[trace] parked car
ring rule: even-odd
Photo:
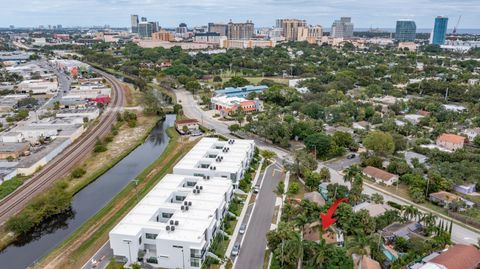
[[[240,234],[244,234],[246,230],[246,224],[242,224],[240,227],[239,232]]]
[[[347,157],[347,159],[354,159],[356,156],[356,154],[349,154]]]
[[[238,256],[240,249],[240,243],[238,242],[234,244],[231,254],[233,256]]]
[[[260,186],[259,185],[255,185],[253,189],[253,193],[257,194],[258,192],[259,194]]]

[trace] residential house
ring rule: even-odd
[[[374,217],[382,215],[388,210],[393,210],[393,208],[388,205],[384,204],[375,204],[367,202],[363,202],[353,207],[353,212],[358,212],[362,210],[366,210],[372,218],[373,217]]]
[[[466,194],[470,194],[476,192],[476,184],[464,184],[462,185],[455,185],[454,188],[455,191],[461,193]]]
[[[440,253],[436,256],[424,264],[419,267],[414,267],[420,269],[477,269],[480,265],[480,252],[475,246],[471,245],[457,244]]]
[[[425,117],[424,116],[415,114],[408,114],[404,116],[405,120],[415,125],[418,124],[421,119]]]
[[[360,255],[352,254],[352,258],[354,262],[354,269],[381,269],[380,263],[375,260],[372,259],[366,255]]]
[[[403,223],[395,222],[389,225],[380,231],[381,236],[387,241],[391,242],[395,240],[395,238],[399,237],[403,237],[403,238],[408,240],[413,237],[417,236],[421,236],[418,234],[423,230],[423,226],[417,222],[413,221],[408,221],[410,222]]]
[[[352,126],[353,128],[354,129],[365,130],[371,125],[366,121],[361,121],[357,122],[354,122]]]
[[[453,134],[443,133],[436,140],[436,144],[439,146],[451,151],[455,151],[455,150],[463,148],[465,143],[466,138],[465,137]]]
[[[413,159],[417,159],[420,164],[425,164],[428,159],[428,157],[422,154],[417,153],[412,151],[405,151],[404,154],[405,159],[408,165],[413,168]]]
[[[461,133],[464,134],[468,137],[469,142],[474,140],[476,136],[480,134],[480,128],[478,127],[476,128],[470,128],[466,129]]]
[[[465,202],[467,208],[470,208],[474,206],[474,203],[463,198],[457,195],[445,191],[441,191],[439,192],[431,193],[429,196],[429,200],[442,206],[446,208],[450,208],[451,204],[460,200],[464,202]]]
[[[303,239],[309,241],[319,242],[324,239],[327,244],[335,244],[339,246],[343,246],[344,240],[343,233],[338,230],[333,228],[329,228],[326,232],[322,233],[321,230],[321,221],[315,221],[315,222],[304,225],[303,234]]]
[[[368,177],[375,181],[377,183],[383,183],[387,185],[391,185],[397,181],[398,181],[398,175],[393,174],[378,168],[370,166],[367,166],[367,167],[363,169],[363,174]]]

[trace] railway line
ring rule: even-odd
[[[0,201],[0,224],[2,224],[15,214],[24,208],[31,199],[51,186],[54,181],[67,174],[70,170],[81,162],[92,150],[96,142],[97,138],[102,137],[109,133],[111,127],[115,121],[117,108],[121,108],[124,104],[124,98],[123,88],[119,81],[113,76],[104,72],[99,70],[94,70],[104,77],[112,86],[112,101],[102,114],[98,123],[92,128],[88,130],[78,139],[63,151],[30,179],[9,195]]]

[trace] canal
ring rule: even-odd
[[[173,126],[175,119],[175,115],[167,115],[165,120],[158,122],[144,143],[138,147],[113,167],[93,182],[76,194],[73,198],[71,211],[67,212],[49,220],[36,229],[27,237],[21,239],[8,247],[0,253],[0,268],[17,269],[22,269],[31,265],[49,253],[54,247],[62,242],[86,221],[102,208],[133,179],[162,154],[169,142],[169,138],[166,132],[167,128]]]

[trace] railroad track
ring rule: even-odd
[[[108,82],[112,85],[112,101],[101,116],[99,123],[85,133],[76,141],[63,151],[30,179],[9,195],[0,201],[0,223],[3,223],[26,206],[29,200],[49,187],[54,181],[68,173],[74,166],[79,164],[89,152],[91,152],[96,142],[97,138],[102,137],[109,133],[111,127],[116,119],[116,108],[124,105],[124,95],[122,86],[115,77],[97,69],[96,72],[105,77]]]

